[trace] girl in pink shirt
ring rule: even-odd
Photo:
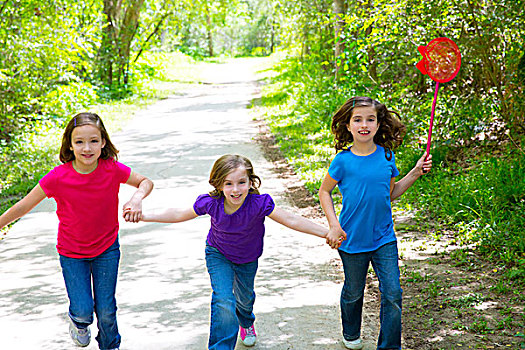
[[[57,214],[59,221],[57,244],[57,249],[69,299],[70,335],[76,344],[84,347],[88,345],[91,337],[89,327],[93,320],[93,311],[97,316],[99,333],[96,338],[100,349],[119,349],[121,338],[117,328],[115,292],[120,254],[118,238],[118,194],[121,182],[138,188],[136,192],[124,206],[126,220],[136,222],[140,219],[142,210],[142,201],[152,190],[153,184],[150,180],[117,161],[118,151],[112,143],[100,117],[93,113],[80,113],[70,120],[64,132],[60,152],[60,159],[63,164],[56,167],[43,177],[30,193],[0,216],[0,229],[10,223],[25,215],[46,197],[54,198],[57,204]]]

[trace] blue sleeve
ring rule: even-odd
[[[338,153],[332,161],[329,168],[328,173],[335,181],[339,182],[342,180],[343,174],[343,168],[341,160],[341,153]]]
[[[392,158],[391,163],[392,169],[392,173],[391,177],[393,178],[398,176],[400,174],[396,166],[395,160],[395,156],[393,151],[392,154]]]
[[[212,198],[207,194],[202,194],[204,195],[199,195],[195,202],[193,206],[193,208],[196,214],[200,216],[208,213],[209,206],[212,200]]]

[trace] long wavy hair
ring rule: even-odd
[[[67,125],[63,134],[62,142],[59,157],[61,162],[64,163],[74,160],[75,156],[71,148],[72,146],[72,133],[75,128],[86,125],[92,125],[98,128],[102,138],[105,142],[105,146],[102,148],[100,158],[105,159],[113,158],[114,160],[118,159],[118,151],[111,141],[108,133],[100,117],[94,113],[84,112],[78,114],[71,119]]]
[[[353,136],[347,128],[353,113],[355,107],[374,107],[377,114],[377,120],[379,127],[373,139],[374,143],[385,148],[385,156],[389,161],[392,156],[392,150],[401,145],[406,132],[406,126],[401,122],[398,112],[388,110],[385,105],[368,97],[361,97],[357,96],[351,98],[344,103],[333,116],[331,130],[335,137],[335,146],[336,152],[345,149],[354,141]]]
[[[245,169],[251,184],[249,192],[252,193],[259,194],[258,188],[260,187],[261,181],[259,177],[254,174],[254,170],[252,164],[249,159],[243,156],[227,154],[222,156],[218,159],[215,162],[210,173],[209,182],[214,188],[214,190],[208,193],[213,197],[220,197],[224,196],[222,188],[226,178],[231,172],[241,167]]]

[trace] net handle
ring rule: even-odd
[[[430,124],[428,134],[427,142],[426,155],[425,160],[427,159],[430,153],[431,139],[433,123],[437,98],[438,94],[439,86],[439,82],[436,82],[436,84],[434,96],[431,113]]]

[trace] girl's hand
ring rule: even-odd
[[[127,184],[137,188],[137,190],[133,195],[129,201],[123,206],[123,216],[127,222],[138,222],[143,219],[142,212],[142,200],[148,196],[151,192],[153,188],[153,182],[144,176],[139,174],[132,171],[129,178],[126,183]]]
[[[326,237],[326,243],[333,249],[338,249],[343,241],[346,239],[346,233],[342,230],[341,226],[337,228],[331,228],[328,233]]]
[[[432,156],[430,153],[427,158],[426,152],[417,162],[415,168],[416,169],[419,176],[423,175],[427,173],[431,170],[432,166]]]
[[[142,201],[138,201],[130,200],[130,201],[126,203],[123,207],[123,215],[124,219],[128,222],[132,222],[136,223],[142,220]]]

